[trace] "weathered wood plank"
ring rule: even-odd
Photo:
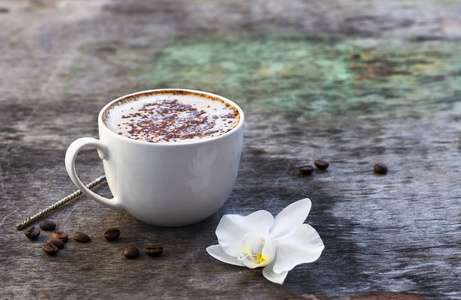
[[[270,298],[431,299],[459,299],[461,264],[461,122],[461,1],[250,1],[70,1],[32,0],[28,1],[0,1],[0,150],[0,298],[4,299],[41,298],[212,298]],[[125,213],[116,213],[82,196],[49,216],[66,232],[86,231],[93,239],[89,244],[70,242],[54,257],[46,256],[39,246],[52,235],[44,231],[37,241],[30,241],[13,227],[21,220],[75,190],[64,169],[64,155],[69,143],[81,136],[97,136],[96,117],[102,106],[115,97],[139,90],[168,87],[200,89],[221,94],[237,102],[246,113],[245,143],[236,187],[225,206],[211,218],[192,226],[180,228],[158,228],[141,223]],[[204,248],[217,242],[214,232],[221,216],[228,213],[247,214],[262,208],[276,214],[291,202],[308,196],[314,204],[307,222],[317,229],[327,248],[317,262],[299,266],[290,272],[283,286],[273,284],[262,278],[260,269],[251,270],[223,264],[210,257]],[[89,181],[104,173],[96,151],[83,151],[77,161],[82,180]],[[142,249],[151,244],[163,244],[164,254],[155,260],[144,255],[135,260],[125,260],[121,251],[132,244]],[[302,175],[297,168],[321,157],[331,162],[328,171]],[[123,233],[113,244],[103,238],[105,228],[117,225]],[[384,161],[390,168],[386,176],[373,174],[373,164]],[[104,185],[97,192],[107,196],[111,193]]]

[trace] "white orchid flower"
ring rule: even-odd
[[[283,283],[289,271],[299,264],[313,262],[319,258],[324,248],[323,242],[315,229],[307,224],[303,224],[309,213],[311,206],[311,200],[307,198],[295,202],[289,205],[274,218],[268,211],[260,210],[245,216],[233,214],[223,216],[217,226],[216,233],[219,244],[210,246],[205,250],[213,257],[225,263],[252,268],[263,267],[263,276],[270,281],[279,284]]]

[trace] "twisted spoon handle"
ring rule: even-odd
[[[23,228],[41,218],[45,215],[73,199],[82,194],[81,190],[77,190],[72,193],[51,205],[45,209],[32,216],[28,218],[27,218],[20,223],[16,225],[16,229],[19,230],[23,229]],[[86,185],[87,188],[90,189],[106,180],[106,177],[103,175]]]

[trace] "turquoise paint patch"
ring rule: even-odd
[[[334,115],[346,111],[352,115],[356,114],[373,113],[375,109],[392,110],[395,115],[414,114],[415,104],[423,104],[423,108],[418,108],[421,113],[434,110],[433,103],[454,95],[461,95],[461,89],[458,43],[410,43],[394,45],[388,44],[371,48],[348,44],[340,42],[336,43],[313,41],[306,39],[289,39],[272,37],[265,39],[216,38],[207,40],[175,40],[165,48],[152,63],[141,68],[138,77],[145,86],[150,88],[169,87],[179,87],[205,90],[224,95],[234,100],[244,108],[255,108],[269,110],[297,111],[309,115],[317,114]]]

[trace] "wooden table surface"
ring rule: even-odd
[[[461,1],[404,1],[206,0],[112,1],[60,0],[2,0],[0,6],[0,299],[66,299],[289,299],[461,299]],[[70,234],[81,230],[93,238],[87,245],[71,241],[54,257],[46,255],[40,247],[52,234],[43,232],[37,241],[30,241],[14,225],[75,190],[64,168],[64,155],[71,141],[84,136],[97,137],[97,113],[107,102],[119,96],[141,90],[169,87],[197,89],[224,95],[242,106],[246,116],[245,140],[237,183],[228,201],[215,215],[196,225],[180,228],[160,228],[144,224],[124,212],[117,213],[85,197],[69,203],[46,217]],[[318,261],[293,268],[282,286],[264,280],[260,269],[251,270],[218,262],[206,253],[205,248],[218,242],[214,232],[223,214],[235,213],[244,215],[263,208],[275,215],[289,204],[308,196],[314,205],[306,222],[318,230],[326,248]],[[76,162],[83,181],[89,182],[103,173],[102,164],[94,150],[83,151]],[[155,260],[144,255],[134,260],[125,259],[121,252],[131,244],[142,249],[151,244],[162,244],[165,253]],[[312,163],[316,158],[330,161],[329,170],[306,176],[297,171],[299,166]],[[123,234],[117,242],[109,243],[102,237],[106,227],[118,226]],[[390,172],[384,176],[372,173],[376,162],[387,163]],[[96,189],[102,195],[111,195],[105,184]]]

